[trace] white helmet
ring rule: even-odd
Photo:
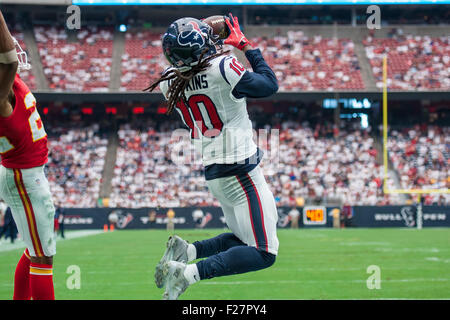
[[[22,48],[16,38],[12,37],[17,53],[18,63],[18,72],[20,72],[22,70],[29,70],[31,69],[31,65],[28,63],[28,59],[27,54]]]

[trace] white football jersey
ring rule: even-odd
[[[248,116],[246,98],[237,99],[233,96],[232,91],[246,71],[240,62],[233,56],[220,56],[210,61],[211,65],[207,70],[196,74],[185,91],[186,102],[180,101],[175,108],[190,131],[190,137],[196,149],[202,156],[203,165],[238,163],[256,154],[257,148],[253,140],[252,124]],[[168,80],[160,83],[160,88],[167,100]]]

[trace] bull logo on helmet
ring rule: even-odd
[[[178,43],[183,46],[188,46],[193,47],[197,46],[201,49],[205,44],[205,40],[204,36],[205,34],[200,28],[198,24],[194,21],[190,21],[187,25],[193,26],[191,30],[184,31],[179,34],[177,38]]]

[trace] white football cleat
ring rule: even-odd
[[[167,244],[166,243],[167,248],[163,256],[160,261],[156,267],[155,276],[155,283],[158,288],[163,288],[165,284],[166,280],[166,275],[164,275],[163,268],[164,264],[170,261],[174,261],[186,263],[188,262],[187,247],[188,249],[188,242],[184,240],[180,237],[176,235],[169,237]]]
[[[189,285],[189,282],[184,275],[184,272],[186,268],[186,264],[181,262],[174,261],[170,261],[165,263],[163,267],[163,272],[166,276],[166,289],[163,296],[163,300],[177,300],[180,295],[186,290]]]

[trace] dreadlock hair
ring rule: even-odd
[[[161,82],[166,81],[173,80],[170,84],[167,95],[168,95],[168,106],[166,114],[167,115],[171,114],[177,103],[182,99],[185,101],[187,100],[185,94],[185,89],[193,77],[200,72],[204,71],[211,65],[210,61],[215,58],[222,55],[228,54],[231,51],[222,51],[209,56],[204,59],[203,60],[203,56],[208,52],[208,48],[204,49],[199,58],[198,63],[189,70],[184,72],[180,72],[180,71],[174,68],[165,73],[157,80],[143,91],[152,92]]]

